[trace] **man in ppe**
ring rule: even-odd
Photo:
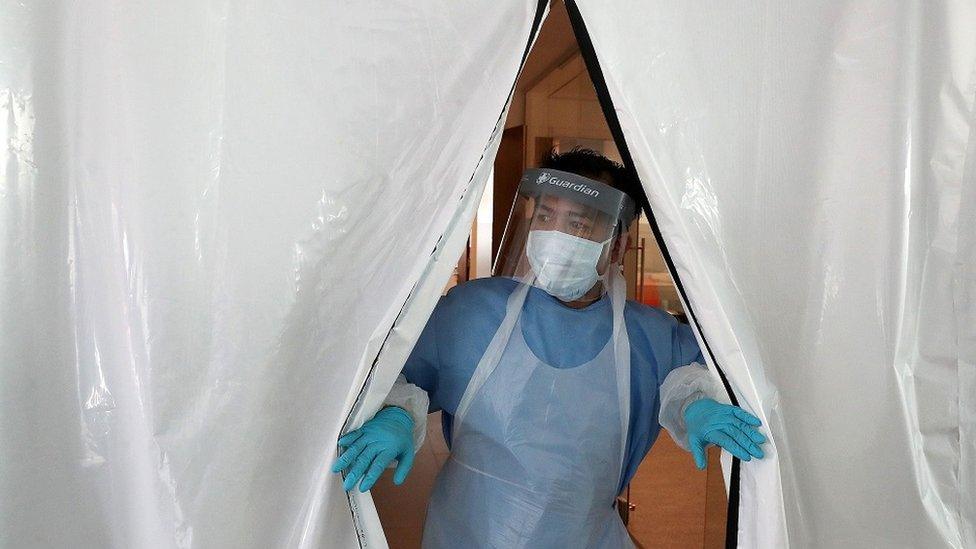
[[[453,288],[436,306],[382,411],[338,442],[345,449],[333,469],[345,473],[345,488],[369,489],[387,466],[397,460],[394,482],[403,482],[422,438],[426,412],[443,411],[443,433],[452,453],[437,477],[424,528],[423,545],[428,548],[507,547],[631,547],[629,536],[614,507],[616,496],[629,481],[664,425],[680,445],[693,453],[698,468],[706,467],[705,448],[714,443],[746,461],[763,456],[759,420],[744,410],[712,399],[723,393],[710,377],[691,329],[663,311],[626,301],[621,262],[643,192],[623,167],[588,149],[550,155],[539,169],[528,170],[522,178],[491,278],[474,280]]]

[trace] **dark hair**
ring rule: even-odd
[[[580,147],[576,147],[566,152],[560,153],[553,149],[541,160],[540,168],[548,168],[573,173],[601,181],[626,194],[632,199],[638,208],[637,216],[638,218],[645,205],[646,198],[643,189],[639,183],[624,166],[612,160],[593,150]]]

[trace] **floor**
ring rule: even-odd
[[[663,431],[652,450],[639,468],[630,486],[630,501],[636,506],[631,512],[628,527],[637,544],[647,548],[724,548],[725,510],[725,495],[718,464],[718,452],[711,452],[708,472],[696,470],[689,454],[677,447]],[[394,486],[391,479],[392,469],[387,471],[372,491],[373,497],[391,549],[419,549],[427,502],[437,473],[449,454],[441,434],[439,413],[429,416],[427,441],[418,453],[413,470],[404,485]]]
[[[448,457],[449,452],[441,432],[440,413],[428,415],[427,435],[425,443],[416,456],[414,466],[405,483],[400,486],[395,486],[392,481],[392,469],[387,470],[372,490],[373,498],[391,549],[416,549],[420,547],[421,535],[426,512],[426,507],[437,473]]]
[[[700,471],[695,467],[691,455],[677,446],[666,432],[662,432],[651,451],[640,466],[630,485],[630,501],[637,506],[631,512],[628,528],[638,545],[649,548],[724,548],[726,509],[727,501],[716,448],[709,455],[708,471]]]

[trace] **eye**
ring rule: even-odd
[[[539,214],[537,218],[539,221],[543,222],[547,222],[551,220],[551,216],[547,214]]]
[[[589,226],[588,224],[581,222],[577,221],[571,223],[571,227],[575,230],[580,231],[588,231],[590,227]]]

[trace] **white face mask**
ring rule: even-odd
[[[597,242],[553,230],[530,230],[526,246],[526,251],[529,262],[536,275],[535,285],[557,298],[567,302],[579,299],[594,286],[600,277],[596,268],[605,245],[613,239]]]

